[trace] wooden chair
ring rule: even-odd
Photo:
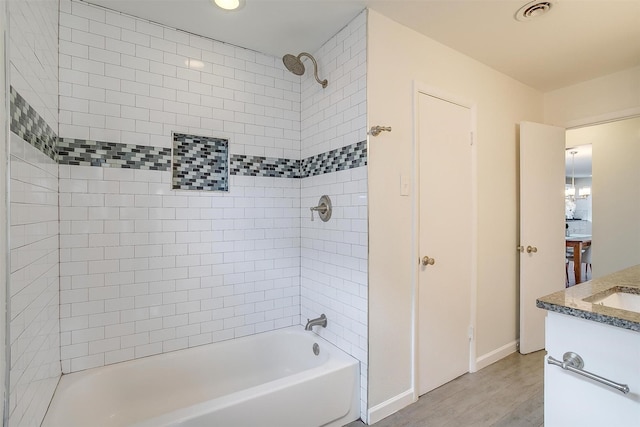
[[[574,261],[573,252],[574,251],[570,248],[569,247],[566,251],[565,256],[565,260],[566,280],[565,287],[569,287],[570,284],[569,279],[569,266],[570,262]]]
[[[587,275],[587,271],[590,270],[592,271],[591,260],[591,245],[590,245],[582,252],[581,263],[585,263],[585,278]]]

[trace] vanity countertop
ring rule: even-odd
[[[640,264],[603,277],[589,281],[537,299],[536,306],[540,308],[613,326],[640,332],[640,313],[610,307],[585,301],[596,295],[605,295],[612,292],[617,288],[624,287],[626,292],[640,294]]]

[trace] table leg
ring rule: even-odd
[[[575,276],[576,284],[578,284],[582,282],[581,273],[581,262],[582,244],[580,241],[578,244],[574,246],[574,255],[573,253],[574,261],[574,272]]]

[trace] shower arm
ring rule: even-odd
[[[311,54],[304,52],[303,52],[298,55],[298,59],[299,59],[303,56],[305,56],[311,59],[314,65],[314,76],[317,82],[322,85],[323,88],[327,88],[326,87],[328,83],[327,79],[321,80],[319,79],[318,74],[318,67],[317,63],[315,59]]]

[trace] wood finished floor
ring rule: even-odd
[[[515,353],[473,374],[466,374],[420,397],[417,402],[386,418],[371,426],[378,427],[543,427],[543,367],[545,350],[525,355]],[[356,421],[344,427],[361,427],[366,425],[360,421]]]

